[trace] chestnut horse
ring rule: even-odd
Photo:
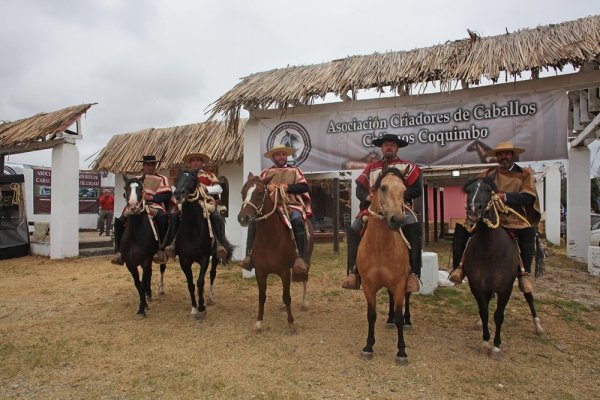
[[[400,227],[405,215],[404,195],[406,188],[403,174],[397,168],[388,168],[382,172],[375,184],[373,190],[373,196],[369,210],[370,214],[364,235],[359,245],[356,264],[362,280],[362,287],[367,303],[368,334],[366,346],[362,349],[362,355],[366,358],[371,358],[373,354],[373,346],[375,342],[374,328],[377,316],[376,307],[376,294],[382,288],[386,287],[394,302],[394,317],[393,321],[397,329],[398,339],[397,345],[398,349],[396,362],[401,365],[405,364],[409,361],[405,350],[404,333],[403,302],[405,298],[407,281],[410,272],[409,255],[406,239],[402,235]]]
[[[287,313],[287,317],[290,331],[294,331],[293,318],[291,310],[290,280],[303,281],[303,299],[302,310],[306,309],[308,304],[307,289],[308,271],[310,267],[310,258],[313,250],[312,227],[310,220],[306,220],[307,232],[307,249],[305,259],[307,266],[307,273],[302,276],[292,276],[292,267],[296,256],[296,247],[288,226],[284,224],[276,203],[271,196],[278,193],[268,193],[267,186],[273,177],[264,180],[250,173],[247,180],[242,189],[242,207],[238,215],[238,222],[245,227],[254,219],[256,226],[256,233],[251,252],[259,291],[259,306],[257,318],[253,329],[257,333],[261,332],[266,298],[267,278],[269,274],[276,274],[281,278],[283,289],[283,300]]]
[[[472,227],[472,234],[463,255],[464,262],[463,269],[465,275],[468,279],[470,289],[477,303],[482,324],[483,336],[482,350],[495,359],[500,359],[501,329],[504,318],[504,311],[512,292],[514,282],[518,275],[519,263],[519,252],[516,242],[506,229],[502,228],[499,223],[499,217],[492,203],[492,197],[497,190],[494,181],[494,175],[483,178],[475,178],[469,181],[464,187],[467,197],[467,221]],[[488,320],[489,316],[488,307],[494,293],[498,295],[494,320],[496,328],[493,344],[490,352]],[[539,336],[543,334],[543,330],[536,312],[532,293],[524,293],[525,298],[529,306],[536,332]],[[536,261],[536,275],[538,275],[541,260],[539,252]]]

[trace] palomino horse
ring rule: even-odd
[[[262,180],[250,173],[247,180],[242,189],[243,206],[238,215],[238,221],[241,226],[248,226],[251,220],[256,221],[256,233],[252,248],[252,255],[259,292],[259,306],[257,319],[253,329],[257,333],[261,331],[266,298],[267,278],[269,274],[278,274],[282,281],[283,291],[283,302],[286,308],[289,327],[292,332],[294,331],[293,318],[291,308],[290,283],[292,279],[292,268],[296,255],[296,248],[288,227],[284,224],[277,206],[277,200],[272,200],[271,195],[278,196],[278,192],[268,193],[267,186],[273,177]],[[308,270],[310,266],[310,259],[313,248],[312,236],[313,232],[311,222],[307,220],[308,237],[305,259]],[[307,309],[307,288],[308,272],[301,277],[294,277],[294,281],[299,280],[303,281],[303,309]]]
[[[473,227],[469,230],[473,232],[465,249],[463,258],[464,262],[463,271],[468,280],[470,289],[477,302],[482,325],[483,333],[482,351],[490,352],[490,334],[488,326],[488,307],[494,293],[498,294],[497,307],[493,317],[496,327],[493,345],[490,355],[495,359],[500,359],[501,329],[504,318],[504,311],[512,292],[514,282],[518,275],[519,267],[519,251],[516,243],[507,230],[499,227],[499,217],[492,203],[492,199],[496,188],[493,175],[483,178],[474,178],[464,186],[464,190],[467,194],[467,222]],[[544,333],[535,309],[533,295],[526,292],[525,298],[529,306],[536,332],[539,336]],[[539,267],[539,257],[536,261]]]
[[[402,308],[405,297],[408,277],[410,272],[408,248],[400,229],[401,224],[405,217],[404,193],[406,189],[403,175],[397,168],[390,168],[383,171],[374,185],[370,211],[370,215],[364,235],[359,245],[356,264],[362,280],[362,287],[367,303],[368,334],[366,346],[362,349],[362,355],[366,358],[371,358],[373,354],[373,346],[375,342],[374,328],[377,316],[376,307],[376,293],[385,286],[390,294],[390,301],[394,300],[394,316],[393,321],[397,329],[398,339],[397,364],[406,364],[408,360],[405,349],[404,334],[404,320]]]
[[[197,171],[181,171],[176,178],[174,197],[182,212],[180,226],[170,229],[171,234],[176,233],[175,248],[178,255],[181,268],[185,275],[192,305],[191,316],[200,319],[206,315],[206,307],[204,303],[204,282],[209,263],[209,257],[213,256],[213,264],[210,275],[211,275],[210,298],[212,303],[212,289],[218,261],[213,254],[213,244],[209,233],[208,218],[209,209],[208,196],[198,185]],[[195,287],[193,279],[192,265],[195,261],[200,265],[199,275]],[[196,285],[198,289],[198,300],[196,303],[195,294]],[[231,248],[228,248],[228,255],[232,253]],[[223,244],[229,247],[231,245]]]
[[[143,199],[143,183],[144,177],[131,179],[124,175],[125,187],[125,196],[127,203],[124,213],[127,217],[127,224],[122,236],[120,245],[121,253],[127,267],[133,278],[135,286],[139,294],[140,300],[137,316],[145,318],[145,311],[148,306],[147,302],[152,298],[151,284],[152,268],[152,259],[159,247],[158,229],[153,225],[151,212]],[[166,265],[161,263],[160,268],[161,273],[159,287],[159,293],[164,293],[163,277]],[[142,280],[139,279],[138,265],[142,268]]]

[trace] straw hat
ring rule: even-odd
[[[377,147],[382,147],[383,143],[387,141],[391,141],[397,144],[399,148],[408,146],[408,142],[402,139],[397,135],[393,134],[387,134],[387,133],[376,139],[372,140],[372,144]]]
[[[289,155],[293,155],[297,152],[294,148],[279,144],[280,145],[275,145],[272,149],[264,153],[264,157],[268,158],[272,158],[273,155],[278,152],[285,152],[289,157]]]
[[[155,155],[144,155],[143,157],[142,155],[142,160],[136,160],[136,162],[147,163],[157,163],[161,161],[162,160],[157,160]]]
[[[183,161],[184,163],[189,165],[191,163],[191,159],[194,158],[201,158],[204,163],[206,163],[210,161],[210,157],[208,155],[201,153],[192,153],[188,154],[183,157]]]
[[[484,154],[489,157],[495,157],[498,152],[505,151],[511,151],[516,155],[523,153],[525,150],[524,148],[516,147],[515,147],[511,141],[506,141],[502,142],[499,142],[494,149],[490,149]]]

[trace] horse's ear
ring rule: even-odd
[[[268,185],[274,177],[276,175],[272,175],[262,180],[262,182],[266,185]]]
[[[183,170],[180,164],[178,164],[177,167],[177,171],[178,171],[177,173],[178,175],[182,173],[183,171]]]
[[[249,180],[253,177],[255,176],[251,173],[253,172],[249,172],[247,179],[248,180]]]
[[[124,181],[125,182],[129,181],[129,177],[125,174],[122,174],[122,177]]]

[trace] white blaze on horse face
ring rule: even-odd
[[[246,198],[244,199],[244,203],[245,202],[249,203],[252,197],[252,195],[256,188],[256,185],[252,185],[248,190],[246,194]]]
[[[128,203],[131,208],[133,208],[139,203],[139,199],[138,199],[136,194],[136,190],[139,186],[138,183],[131,183],[129,186],[131,190],[130,191],[129,200],[128,198]]]
[[[475,191],[471,199],[470,208],[473,213],[477,212],[476,211],[475,200],[477,196],[479,189],[480,189],[481,181],[478,181],[477,184]]]

